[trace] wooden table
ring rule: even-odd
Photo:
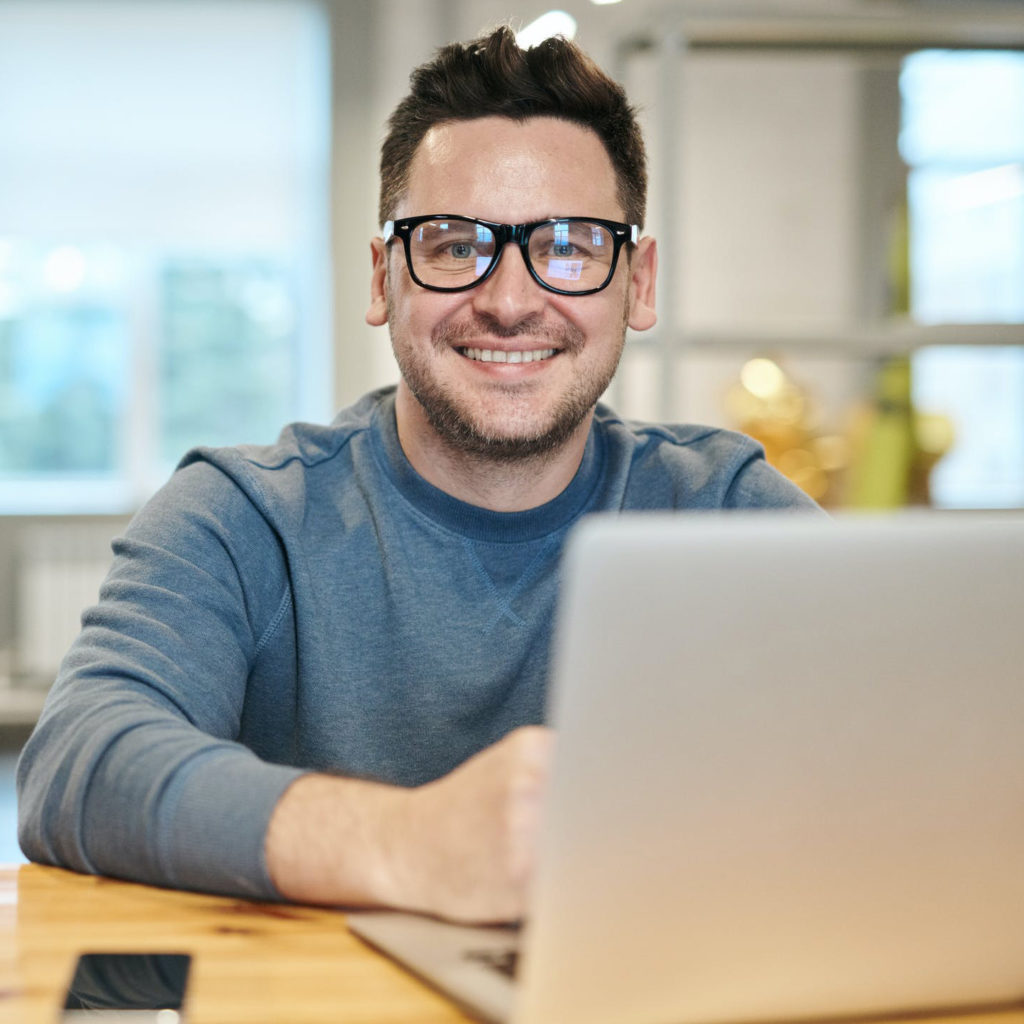
[[[169,891],[34,865],[0,868],[0,1023],[5,1024],[57,1024],[59,1007],[77,955],[85,951],[188,952],[194,956],[186,1006],[188,1024],[324,1024],[337,1021],[346,1024],[454,1024],[470,1020],[446,1000],[349,934],[341,912]]]
[[[160,889],[34,865],[0,868],[0,1024],[56,1024],[61,1000],[78,953],[89,951],[144,952],[188,952],[194,956],[186,1006],[188,1024],[464,1024],[471,1020],[439,995],[349,934],[342,912],[257,902]],[[945,1018],[941,1024],[1024,1024],[1024,1012]]]

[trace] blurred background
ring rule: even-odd
[[[396,376],[386,332],[365,326],[381,128],[413,68],[441,44],[508,22],[534,40],[555,30],[574,37],[626,87],[641,109],[650,147],[652,191],[647,230],[660,240],[659,327],[631,338],[609,400],[627,417],[708,422],[758,436],[779,468],[829,508],[977,510],[1024,508],[1024,2],[1009,0],[566,0],[560,11],[526,0],[0,0],[0,774],[5,773],[108,562],[110,541],[191,445],[272,441],[287,420],[329,420],[336,409]],[[0,860],[13,860],[13,798],[0,795]]]

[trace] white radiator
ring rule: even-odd
[[[54,679],[58,665],[79,631],[82,610],[96,602],[100,585],[110,566],[113,528],[108,524],[81,524],[49,523],[30,525],[19,530],[18,549],[16,628],[14,670],[17,677],[47,685]]]

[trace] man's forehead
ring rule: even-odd
[[[584,196],[604,207],[618,195],[613,166],[601,139],[591,128],[563,119],[545,116],[522,119],[488,117],[475,119],[441,122],[431,127],[419,144],[410,166],[406,194],[414,203],[429,200],[436,193],[461,197],[470,189],[499,200],[502,192],[513,198],[532,191],[539,202],[544,192],[550,193],[556,205],[563,206],[566,200]],[[603,210],[603,216],[619,217],[616,210]],[[598,215],[598,210],[587,208],[586,215]],[[405,213],[432,212],[416,209]]]

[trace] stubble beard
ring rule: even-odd
[[[612,358],[594,367],[586,375],[578,376],[547,412],[545,424],[524,423],[522,429],[502,430],[503,425],[488,425],[440,381],[430,366],[429,357],[420,355],[413,346],[392,345],[402,377],[423,410],[429,423],[453,453],[485,462],[512,463],[541,459],[561,449],[579,429],[611,382],[619,363],[625,339],[626,312],[623,308],[621,338]],[[507,328],[485,315],[474,314],[466,319],[445,319],[432,332],[431,343],[434,354],[439,356],[481,336],[506,339],[527,335],[558,350],[555,359],[571,358],[583,350],[586,343],[582,330],[571,324],[555,329],[537,317],[528,317]],[[530,381],[512,385],[493,384],[487,395],[506,410],[505,421],[517,419],[522,403],[530,401]]]

